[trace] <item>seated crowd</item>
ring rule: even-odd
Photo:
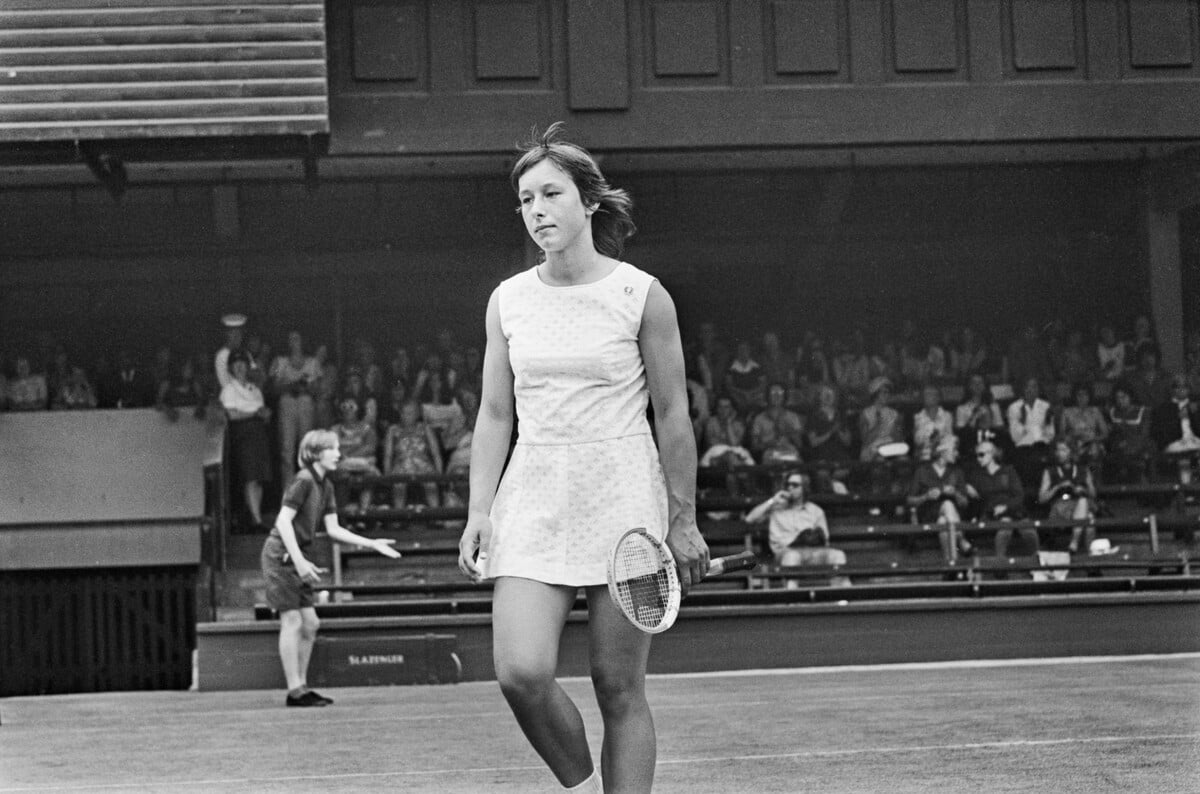
[[[1167,459],[1173,477],[1190,482],[1200,426],[1193,394],[1200,394],[1200,331],[1187,336],[1185,371],[1164,373],[1148,319],[1139,316],[1123,341],[1110,325],[1098,328],[1091,337],[1053,322],[1040,333],[1030,325],[1004,348],[993,348],[969,327],[934,338],[921,337],[912,322],[873,345],[861,329],[841,339],[806,331],[786,346],[776,331],[727,347],[714,323],[702,323],[695,338],[685,341],[687,384],[701,466],[716,472],[729,495],[749,495],[738,469],[820,465],[804,493],[838,491],[852,475],[856,490],[888,489],[903,496],[919,521],[953,524],[970,517],[1019,516],[1025,508],[1017,493],[1033,492],[1053,515],[1084,516],[1096,482],[1144,481]],[[450,329],[440,329],[432,343],[396,347],[381,365],[370,340],[356,339],[345,362],[335,362],[324,344],[310,351],[300,333],[291,331],[278,355],[261,335],[247,333],[244,317],[229,317],[226,342],[217,353],[180,356],[164,345],[147,367],[126,349],[85,369],[59,346],[42,362],[22,353],[0,362],[0,411],[156,407],[172,418],[181,410],[223,413],[230,423],[232,469],[253,525],[262,525],[263,485],[277,479],[285,488],[295,470],[297,441],[311,428],[329,428],[339,435],[344,470],[369,474],[458,474],[466,471],[480,388],[481,348],[458,343]],[[389,487],[390,505],[463,505],[465,484],[401,481]],[[369,509],[379,494],[368,486],[355,495],[355,508]],[[947,554],[971,550],[961,535],[946,547]],[[1069,547],[1089,540],[1076,534]],[[766,520],[767,508],[749,518]],[[1000,533],[996,550],[1009,541]]]

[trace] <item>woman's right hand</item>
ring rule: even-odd
[[[483,565],[488,557],[492,532],[492,524],[488,515],[481,513],[470,513],[459,544],[459,569],[472,581],[478,583],[484,576]]]

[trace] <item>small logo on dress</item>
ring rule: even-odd
[[[624,289],[624,293],[627,295],[632,295],[634,291],[632,286],[625,286]]]

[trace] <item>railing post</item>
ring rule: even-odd
[[[1156,513],[1149,513],[1148,520],[1151,549],[1153,554],[1158,554],[1159,550],[1158,525]]]

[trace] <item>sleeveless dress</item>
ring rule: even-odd
[[[665,537],[668,521],[665,480],[646,414],[649,397],[638,338],[646,297],[655,278],[626,263],[620,263],[609,275],[594,283],[563,287],[545,285],[534,267],[502,282],[498,290],[499,325],[507,340],[513,376],[518,438],[491,509],[493,536],[484,572],[487,577],[514,576],[570,587],[606,583],[607,556],[613,543],[630,528],[643,527],[659,538]]]

